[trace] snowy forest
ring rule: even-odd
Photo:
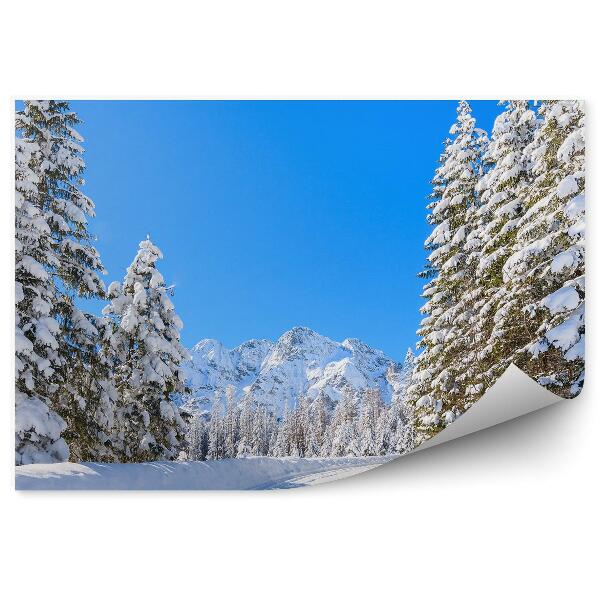
[[[456,123],[452,126],[434,177],[428,221],[434,228],[424,245],[430,252],[427,266],[420,276],[428,280],[422,292],[427,301],[421,310],[425,315],[418,332],[420,349],[408,400],[416,409],[417,442],[432,436],[452,422],[480,398],[512,362],[558,396],[573,397],[582,389],[584,378],[585,289],[584,236],[585,187],[584,156],[584,107],[580,101],[546,101],[537,103],[515,100],[501,103],[504,109],[495,121],[491,136],[477,127],[468,102],[459,102]]]
[[[221,391],[208,413],[190,410],[184,400],[191,393],[183,365],[190,357],[179,336],[183,325],[174,308],[174,291],[156,266],[163,254],[150,238],[143,239],[122,281],[104,283],[106,274],[90,228],[96,205],[84,192],[83,140],[76,130],[80,120],[65,101],[25,101],[16,114],[15,159],[15,234],[16,400],[15,464],[65,462],[205,461],[253,456],[304,457],[384,456],[407,453],[454,421],[475,403],[512,363],[553,392],[565,397],[577,396],[584,382],[584,149],[584,110],[581,101],[502,101],[491,133],[478,127],[468,102],[460,100],[432,180],[432,190],[427,207],[431,233],[424,243],[429,255],[422,273],[424,305],[416,356],[409,350],[401,367],[398,386],[390,402],[383,401],[378,387],[358,391],[348,385],[338,402],[324,394],[299,396],[279,415],[248,392],[239,400],[229,386]],[[80,299],[104,300],[102,314],[91,314],[82,309]],[[428,202],[422,198],[398,198],[398,202]]]

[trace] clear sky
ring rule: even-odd
[[[423,281],[416,276],[426,260],[422,244],[430,231],[424,217],[431,180],[444,141],[455,118],[456,101],[233,101],[74,101],[70,104],[84,122],[78,129],[85,138],[86,180],[84,190],[95,202],[97,215],[89,227],[98,237],[97,245],[108,273],[106,282],[122,278],[141,241],[148,233],[166,257],[158,265],[168,283],[175,284],[174,304],[184,323],[183,340],[188,347],[204,337],[216,338],[231,348],[250,338],[275,339],[294,325],[305,325],[337,341],[354,336],[398,359],[416,342]],[[489,131],[499,108],[494,100],[472,102],[478,125]]]

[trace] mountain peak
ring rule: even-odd
[[[279,337],[282,338],[287,336],[304,337],[323,337],[310,328],[305,326],[296,326],[285,332]]]
[[[328,338],[319,334],[307,327],[298,327],[293,328],[281,335],[275,344],[271,352],[265,361],[265,368],[271,368],[276,367],[284,362],[294,360],[305,360],[322,362],[325,357],[331,355],[339,345]]]
[[[323,338],[322,336],[311,329],[303,326],[296,326],[282,334],[276,343],[285,343],[293,345],[299,345],[304,343],[309,340]]]

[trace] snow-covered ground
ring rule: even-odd
[[[70,463],[36,464],[16,467],[16,489],[21,490],[239,490],[257,490],[299,487],[334,481],[366,471],[393,460],[395,456],[347,458],[279,458],[255,457],[199,462],[156,462],[135,464],[85,463]]]

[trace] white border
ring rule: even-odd
[[[200,597],[251,598],[362,598],[371,597],[444,598],[587,598],[593,594],[598,532],[598,384],[592,367],[581,398],[415,455],[360,477],[307,490],[261,494],[92,494],[26,495],[14,493],[12,461],[4,461],[2,523],[6,597],[60,599]],[[584,1],[529,3],[514,0],[434,2],[341,1],[163,2],[129,0],[28,2],[3,4],[0,39],[3,68],[1,170],[5,200],[2,205],[2,280],[11,288],[12,98],[34,96],[92,97],[313,98],[415,98],[549,96],[585,98],[588,115],[588,195],[593,199],[597,129],[597,32],[591,4]],[[10,294],[5,292],[3,327],[4,438],[1,447],[11,456],[12,391]],[[597,341],[597,244],[588,235],[588,337]],[[599,231],[596,209],[588,201],[588,227]],[[588,365],[599,364],[596,342],[587,348]]]

